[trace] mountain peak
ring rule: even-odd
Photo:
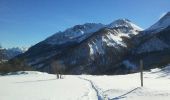
[[[104,25],[100,23],[87,23],[80,25],[76,25],[70,28],[69,28],[62,32],[57,33],[50,37],[45,40],[48,44],[56,45],[56,44],[60,45],[68,42],[80,42],[90,35],[92,33],[97,31],[103,27],[104,27]]]
[[[122,19],[118,19],[113,22],[121,23],[123,23],[132,22],[130,20],[125,18],[120,18]]]
[[[118,27],[131,22],[130,20],[126,19],[118,19],[109,24],[111,27]]]
[[[168,27],[169,25],[170,27],[170,12],[167,12],[160,20],[147,29],[146,30],[146,31],[150,31],[157,30],[158,31]]]
[[[170,16],[170,12],[167,12],[164,17],[166,16]]]
[[[143,30],[143,29],[133,23],[128,19],[120,19],[116,20],[108,25],[109,28],[120,27],[125,27],[129,28],[140,31]]]

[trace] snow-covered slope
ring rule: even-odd
[[[58,58],[58,60],[62,60],[67,66],[72,74],[83,74],[81,73],[96,74],[107,73],[106,71],[110,70],[112,68],[113,71],[115,67],[114,65],[123,59],[126,55],[129,49],[133,47],[130,42],[131,42],[131,38],[141,30],[134,30],[134,28],[127,27],[123,25],[122,26],[116,27],[106,27],[96,32],[91,36],[79,45],[74,49],[74,48],[69,52],[64,53],[64,57],[63,55],[62,58]],[[109,73],[114,73],[114,71],[112,72]],[[94,66],[93,67],[93,68],[90,67]]]
[[[170,12],[169,12],[164,16],[157,22],[153,25],[147,29],[145,30],[148,31],[159,31],[168,27],[169,25],[170,27]]]
[[[101,62],[101,65],[104,65],[106,63],[110,64],[119,60],[122,59],[122,55],[124,56],[127,52],[130,46],[129,45],[130,39],[135,35],[139,33],[142,29],[135,25],[130,21],[126,19],[119,19],[107,25],[92,23],[88,23],[81,25],[77,25],[68,29],[62,32],[57,33],[41,42],[33,46],[25,53],[21,55],[21,58],[23,58],[27,59],[27,64],[41,70],[41,71],[45,71],[50,72],[50,67],[51,61],[58,61],[56,60],[62,61],[64,65],[68,65],[66,67],[70,70],[82,69],[81,74],[85,69],[80,68],[80,66],[84,68],[88,64],[87,68],[90,67],[93,62],[95,62],[93,58],[98,58],[97,62]],[[111,52],[114,53],[110,58],[107,57]],[[119,58],[115,57],[119,56]],[[101,57],[104,56],[106,57]]]
[[[88,98],[88,93],[90,89],[87,84],[83,81],[79,79],[75,76],[64,76],[64,79],[56,80],[56,75],[51,75],[46,73],[32,72],[27,73],[29,74],[12,75],[4,76],[0,76],[0,89],[1,87],[0,94],[0,99],[3,100],[79,100],[83,98],[85,99],[83,100],[89,100],[87,99],[91,98],[91,100],[98,100],[95,98],[93,98],[93,92],[90,94],[89,92],[89,96]],[[86,95],[87,92],[87,97]]]
[[[144,30],[130,21],[131,20],[125,19],[119,19],[107,25],[107,27],[111,28],[118,27],[123,27],[130,28],[137,31],[141,31]]]
[[[62,32],[59,32],[53,35],[45,40],[48,44],[57,45],[55,44],[59,45],[69,42],[78,42],[78,43],[84,40],[85,39],[93,33],[105,27],[110,28],[117,28],[124,27],[123,30],[119,30],[122,31],[124,32],[122,33],[127,33],[131,34],[130,33],[136,34],[139,32],[137,31],[142,31],[143,29],[136,25],[131,22],[130,20],[126,19],[119,19],[107,25],[102,24],[98,23],[88,23],[81,25],[77,25],[73,27],[69,28]],[[132,32],[129,31],[130,28]]]
[[[81,77],[92,84],[96,89],[99,95],[102,99],[100,100],[168,100],[170,97],[170,92],[168,87],[170,86],[168,83],[170,82],[169,78],[170,78],[169,70],[170,66],[169,66],[162,69],[158,69],[158,68],[152,70],[148,72],[144,72],[144,87],[140,87],[140,73],[131,74],[125,75],[105,76],[81,76]]]
[[[81,25],[77,25],[68,29],[64,30],[66,31],[60,32],[59,32],[50,37],[45,40],[48,44],[56,45],[56,44],[58,45],[63,44],[69,42],[78,42],[78,43],[80,42],[89,36],[90,34],[95,32],[104,27],[104,25],[99,23],[88,23]]]
[[[91,39],[88,43],[90,49],[90,53],[91,55],[93,54],[97,54],[95,53],[103,54],[101,53],[105,54],[105,50],[104,46],[113,47],[117,48],[118,50],[120,46],[121,47],[125,47],[126,49],[127,45],[123,40],[122,37],[131,38],[127,35],[128,33],[129,32],[124,33],[124,32],[118,29],[108,29],[104,32],[106,33],[101,35],[100,34],[101,38],[93,39]],[[130,29],[129,31],[131,31]]]
[[[63,79],[56,79],[56,75],[49,74],[45,73],[35,72],[18,72],[15,74],[11,74],[4,76],[0,76],[0,99],[3,100],[169,100],[170,96],[170,88],[169,90],[170,84],[170,79],[169,81],[170,76],[169,72],[170,70],[170,66],[168,66],[162,69],[155,68],[148,72],[144,72],[144,87],[140,87],[140,74],[138,73],[125,75],[103,76],[80,75],[79,76],[69,75],[65,75],[64,74]],[[27,73],[25,74],[22,73]]]

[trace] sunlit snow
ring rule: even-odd
[[[10,74],[4,76],[0,76],[0,100],[169,100],[170,96],[170,73],[169,75],[170,70],[170,66],[167,67],[162,69],[155,68],[148,72],[144,72],[144,87],[140,87],[140,74],[138,73],[131,74],[125,75],[112,75],[108,76],[106,75],[102,76],[82,75],[67,75],[61,76],[64,78],[62,79],[56,79],[56,75],[32,71],[30,73],[29,71],[25,72],[9,73]]]

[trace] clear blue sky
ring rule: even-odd
[[[107,24],[117,19],[122,18],[127,18],[136,24],[143,28],[147,28],[159,19],[161,15],[169,11],[170,11],[170,0],[0,0],[0,44],[4,47],[14,47],[12,46],[27,47],[33,45],[43,40],[58,31],[62,31],[74,25],[78,24],[82,24],[87,22],[91,22],[102,23]]]

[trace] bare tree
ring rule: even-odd
[[[62,77],[62,75],[64,71],[65,67],[63,63],[61,62],[63,61],[52,61],[51,66],[53,73],[57,75],[56,76],[57,79],[61,79]]]

